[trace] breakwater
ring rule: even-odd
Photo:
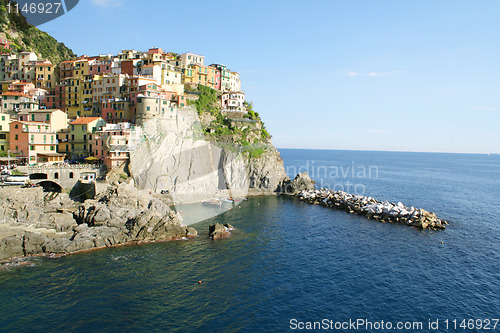
[[[437,217],[435,213],[429,212],[423,209],[413,207],[408,207],[400,202],[396,203],[391,203],[387,201],[382,202],[371,197],[350,194],[342,191],[335,191],[327,189],[310,189],[308,190],[302,190],[294,195],[301,200],[313,204],[317,204],[328,207],[344,210],[349,213],[360,215],[370,219],[374,219],[381,222],[400,223],[410,226],[422,229],[441,230],[446,228],[447,222]]]

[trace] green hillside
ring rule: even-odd
[[[25,51],[32,51],[38,54],[41,59],[48,59],[54,64],[58,64],[62,61],[68,60],[76,58],[76,56],[71,49],[67,48],[64,43],[60,43],[46,32],[41,31],[27,22],[24,16],[20,14],[12,13],[7,13],[7,5],[10,0],[0,0],[0,37],[9,40],[12,50],[16,52]],[[7,50],[0,49],[0,51],[7,52]]]

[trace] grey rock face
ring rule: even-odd
[[[23,236],[13,235],[0,240],[0,259],[4,259],[9,258],[22,256],[24,255],[23,246]]]
[[[0,225],[0,260],[16,257],[49,253],[63,254],[132,242],[170,240],[195,237],[197,233],[195,229],[185,227],[182,223],[181,217],[161,201],[153,197],[147,192],[139,190],[127,183],[111,187],[93,200],[88,200],[78,206],[72,214],[65,212],[58,202],[48,205],[44,207],[43,198],[37,190],[26,193],[28,200],[20,201],[14,200],[8,195],[4,196],[0,195],[0,203],[3,203],[1,213],[6,222]],[[57,210],[62,210],[61,214],[54,211],[54,205]],[[49,206],[51,212],[43,212]],[[20,193],[25,189],[14,189]]]
[[[220,191],[227,190],[237,192],[242,195],[251,194],[269,194],[275,192],[283,180],[287,178],[283,163],[278,152],[272,145],[268,145],[265,152],[257,158],[249,158],[247,154],[242,154],[242,147],[235,145],[224,145],[205,140],[202,133],[198,133],[193,129],[199,120],[195,111],[181,111],[177,119],[169,121],[153,119],[144,122],[144,139],[131,154],[130,161],[130,170],[138,187],[149,191],[158,192],[165,190],[174,195],[193,194],[204,194],[203,199]]]
[[[399,223],[422,229],[440,230],[445,229],[448,222],[437,217],[436,214],[422,209],[417,209],[413,207],[407,207],[400,203],[396,203],[382,202],[370,197],[355,195],[340,191],[335,191],[327,189],[319,190],[303,190],[295,195],[301,200],[310,203],[338,209],[342,209],[349,213],[357,214],[370,219],[374,219],[382,222]]]
[[[306,172],[298,174],[293,180],[288,180],[283,183],[282,188],[282,192],[286,194],[290,194],[294,195],[302,191],[314,190],[314,185],[315,183]]]

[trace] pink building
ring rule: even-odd
[[[10,148],[13,153],[18,155],[29,164],[34,164],[38,162],[38,154],[52,154],[56,153],[56,149],[57,143],[56,134],[48,123],[42,122],[19,121],[15,120],[10,123]]]
[[[108,170],[117,167],[121,166],[129,160],[130,152],[132,150],[131,145],[131,139],[132,125],[129,123],[121,123],[117,124],[107,124],[103,130],[95,133],[92,144],[94,157],[98,158],[107,166]]]
[[[104,60],[96,60],[95,62],[91,62],[89,66],[89,74],[92,75],[96,75],[108,73],[112,73],[112,60],[108,59]]]
[[[9,40],[5,39],[0,39],[0,46],[6,49],[10,49],[10,45]]]
[[[35,86],[33,83],[29,82],[23,82],[19,81],[17,82],[11,83],[8,87],[8,91],[12,92],[16,92],[27,95],[33,96],[34,94]]]
[[[127,122],[131,123],[134,122],[135,115],[131,112],[130,103],[129,101],[121,99],[107,99],[101,101],[101,116],[107,123],[111,123],[115,124],[120,123]]]

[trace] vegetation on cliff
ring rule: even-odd
[[[200,117],[203,128],[206,134],[207,139],[223,144],[235,144],[239,146],[243,152],[248,152],[249,157],[257,158],[265,152],[266,148],[270,142],[271,137],[267,131],[258,113],[254,111],[252,103],[244,102],[248,113],[234,112],[221,112],[220,100],[221,92],[202,85],[194,86],[190,85],[186,85],[186,91],[190,93],[193,97],[189,100],[189,104],[195,106]]]
[[[13,11],[8,14],[7,6],[10,0],[0,0],[0,38],[4,38],[8,40],[10,45],[11,51],[17,52],[28,51],[32,51],[38,54],[40,58],[49,60],[56,65],[63,61],[77,58],[72,50],[65,46],[64,43],[60,43],[50,35],[29,24],[24,16]],[[11,52],[1,47],[0,52]]]

